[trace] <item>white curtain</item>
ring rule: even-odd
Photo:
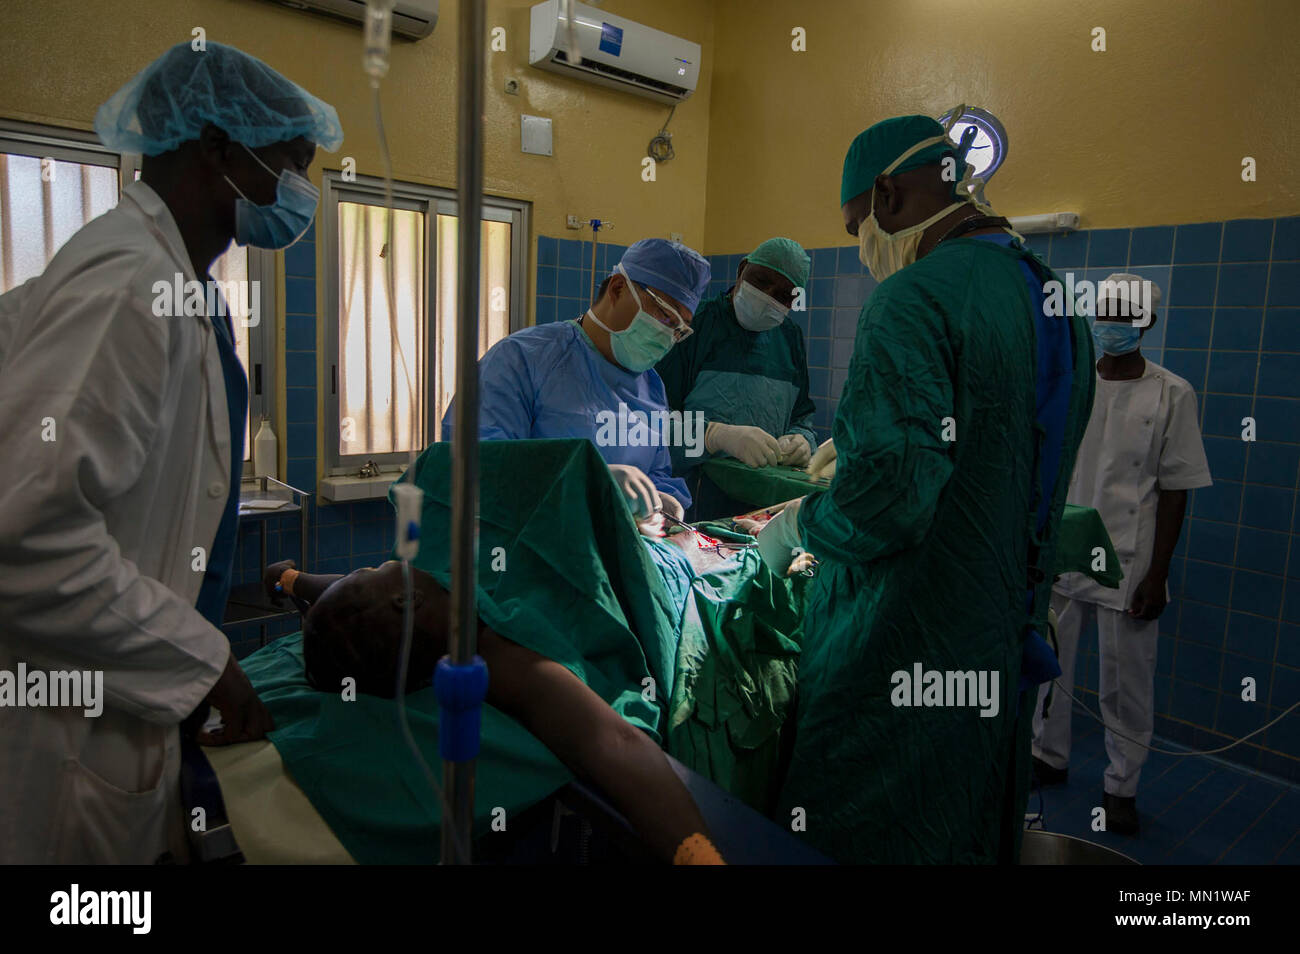
[[[0,153],[0,294],[40,274],[61,246],[86,223],[115,206],[118,200],[118,172],[111,167]]]
[[[424,379],[426,275],[424,270],[425,222],[422,212],[398,209],[394,212],[392,249],[385,248],[386,210],[379,206],[342,202],[338,204],[339,250],[340,349],[338,375],[340,417],[339,452],[344,455],[409,452],[422,444]],[[394,270],[393,306],[390,310],[385,267],[390,259]]]

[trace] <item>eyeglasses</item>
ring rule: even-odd
[[[684,321],[676,310],[650,288],[643,286],[646,293],[658,306],[664,314],[652,316],[672,331],[675,343],[683,340],[693,333],[691,326]]]

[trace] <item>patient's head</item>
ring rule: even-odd
[[[354,678],[359,692],[391,698],[395,695],[401,646],[405,595],[400,562],[390,561],[379,567],[358,569],[330,586],[313,605],[303,621],[304,657],[308,679],[316,689],[338,692],[345,677]],[[406,692],[415,691],[431,683],[434,666],[446,650],[447,601],[445,592],[430,575],[412,568],[414,623]]]

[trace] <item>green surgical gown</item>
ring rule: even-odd
[[[1036,573],[1034,611],[1026,610],[1032,558],[1038,568],[1053,567],[1056,528],[1093,395],[1089,333],[1082,318],[1072,320],[1075,366],[1062,455],[1045,535],[1031,548],[1036,406],[1036,333],[1029,291],[1017,251],[976,239],[951,240],[880,285],[860,314],[854,353],[832,432],[839,458],[831,488],[808,496],[798,517],[803,544],[822,564],[808,589],[794,756],[781,799],[783,820],[806,818],[806,838],[843,862],[966,863],[1009,861],[1015,857],[1027,794],[1029,695],[1017,692],[1027,625],[1045,621],[1051,572]],[[925,670],[998,672],[997,715],[983,718],[978,707],[894,706],[894,673],[912,671],[917,663]]]
[[[807,356],[801,329],[788,318],[777,327],[761,333],[748,331],[738,323],[729,292],[702,302],[692,321],[693,334],[671,350],[655,367],[664,383],[668,406],[672,410],[702,412],[705,420],[729,424],[757,426],[778,438],[791,433],[803,436],[815,451],[816,441],[812,423],[814,404],[810,397]],[[703,474],[698,466],[704,457],[686,457],[681,447],[671,448],[674,474],[685,477],[697,501],[691,517],[702,519],[733,515],[752,509],[730,499]]]

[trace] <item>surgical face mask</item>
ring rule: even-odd
[[[319,200],[319,190],[305,178],[285,168],[278,174],[277,195],[273,204],[264,206],[251,202],[228,176],[225,181],[239,194],[236,205],[235,242],[241,246],[251,245],[255,247],[274,250],[286,248],[302,237],[311,225]],[[276,176],[275,172],[244,145],[245,150],[271,175]]]
[[[676,340],[673,330],[641,307],[640,297],[631,281],[619,265],[618,270],[624,277],[638,307],[638,312],[628,327],[620,331],[613,331],[596,317],[593,310],[589,309],[586,314],[597,325],[609,333],[613,355],[616,361],[627,370],[639,373],[650,369],[670,351]]]
[[[1108,355],[1117,356],[1128,354],[1137,350],[1139,346],[1142,330],[1126,322],[1099,321],[1094,323],[1092,330],[1095,342],[1099,350]]]
[[[860,260],[877,282],[881,282],[917,260],[916,253],[926,229],[957,209],[974,201],[969,197],[956,201],[921,223],[890,233],[883,231],[876,218],[874,204],[875,188],[873,184],[869,208],[870,215],[859,225]],[[904,152],[883,171],[881,175],[889,175],[913,154],[934,144],[946,140],[946,135],[923,140]],[[971,172],[969,167],[963,181],[957,185],[958,195],[964,194]]]
[[[748,282],[744,280],[737,285],[733,298],[733,304],[739,324],[749,331],[762,332],[779,326],[789,313],[789,309]]]

